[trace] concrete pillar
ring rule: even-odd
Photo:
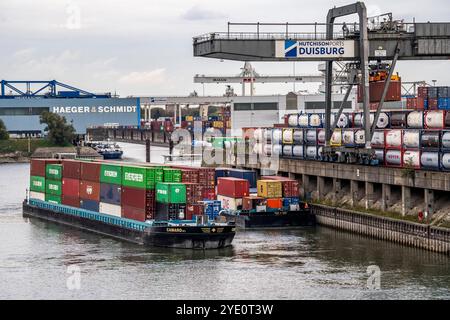
[[[319,200],[323,198],[325,194],[325,178],[320,176],[317,176],[317,197]]]
[[[434,209],[435,203],[434,205],[435,199],[434,194],[434,190],[430,189],[424,189],[424,195],[425,211],[429,212],[428,213],[428,219],[430,219],[434,212],[435,207]]]
[[[402,215],[405,216],[411,208],[411,191],[410,187],[404,186],[402,186],[402,197],[401,201],[402,205]]]
[[[368,209],[372,207],[375,201],[374,186],[374,184],[366,181],[365,184],[365,205],[366,209]]]
[[[359,190],[359,185],[358,181],[354,180],[350,180],[350,191],[352,199],[352,206],[356,206],[359,200],[361,200],[362,196],[362,193],[360,189]]]
[[[289,172],[288,175],[289,179],[296,179],[295,174],[296,173]]]
[[[300,188],[301,190],[300,195],[302,198],[306,198],[306,195],[311,191],[310,184],[310,179],[309,175],[305,174],[302,174],[302,182]]]
[[[381,209],[384,211],[386,211],[389,206],[391,206],[392,202],[391,189],[391,185],[387,184],[382,184],[382,190],[381,205]]]
[[[333,200],[334,202],[339,201],[341,194],[342,187],[341,182],[341,180],[337,178],[333,178]]]

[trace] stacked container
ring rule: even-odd
[[[32,159],[30,167],[30,198],[39,200],[46,201],[46,192],[47,188],[46,179],[46,166],[49,164],[57,164],[60,162],[57,160]]]
[[[62,164],[53,164],[49,163],[46,164],[45,185],[45,201],[57,204],[61,204],[62,186]]]
[[[69,206],[76,207],[80,207],[80,189],[81,167],[81,162],[73,160],[63,160],[62,163],[63,168],[62,191],[61,203]]]
[[[249,185],[250,187],[249,180],[230,177],[224,177],[218,178],[217,187],[217,200],[221,201],[222,208],[230,210],[239,210],[242,206],[242,202],[244,197],[249,196]]]
[[[169,220],[186,219],[186,188],[185,184],[179,183],[158,182],[156,185],[156,220]]]
[[[80,186],[79,190],[80,198],[80,208],[92,211],[99,212],[100,194],[100,179],[101,163],[95,162],[81,162],[80,175]]]
[[[122,213],[122,207],[121,209],[122,201],[121,202],[122,194],[122,167],[118,165],[106,164],[101,164],[100,181],[100,197],[99,212],[116,216],[121,217]]]

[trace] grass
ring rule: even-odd
[[[37,148],[42,147],[56,147],[56,145],[45,139],[30,139],[30,153],[28,149],[28,145],[29,139],[10,139],[8,140],[0,140],[0,154],[14,153],[15,151],[21,152],[23,156],[30,156]]]

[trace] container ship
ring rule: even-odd
[[[176,248],[199,249],[214,249],[230,246],[235,236],[235,224],[228,222],[221,222],[216,218],[220,210],[214,200],[214,169],[200,168],[185,170],[155,165],[124,165],[120,163],[93,161],[38,159],[32,159],[30,170],[30,190],[27,198],[23,205],[23,214],[27,217],[34,217],[145,245]],[[194,182],[184,183],[182,179],[188,179]],[[194,201],[193,196],[197,196],[201,201]]]

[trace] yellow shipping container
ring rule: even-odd
[[[213,121],[213,127],[216,128],[223,128],[223,121]]]
[[[186,116],[186,121],[193,121],[193,116]]]
[[[277,198],[282,197],[282,185],[281,181],[267,180],[258,180],[257,183],[257,193],[259,197],[272,198]]]

